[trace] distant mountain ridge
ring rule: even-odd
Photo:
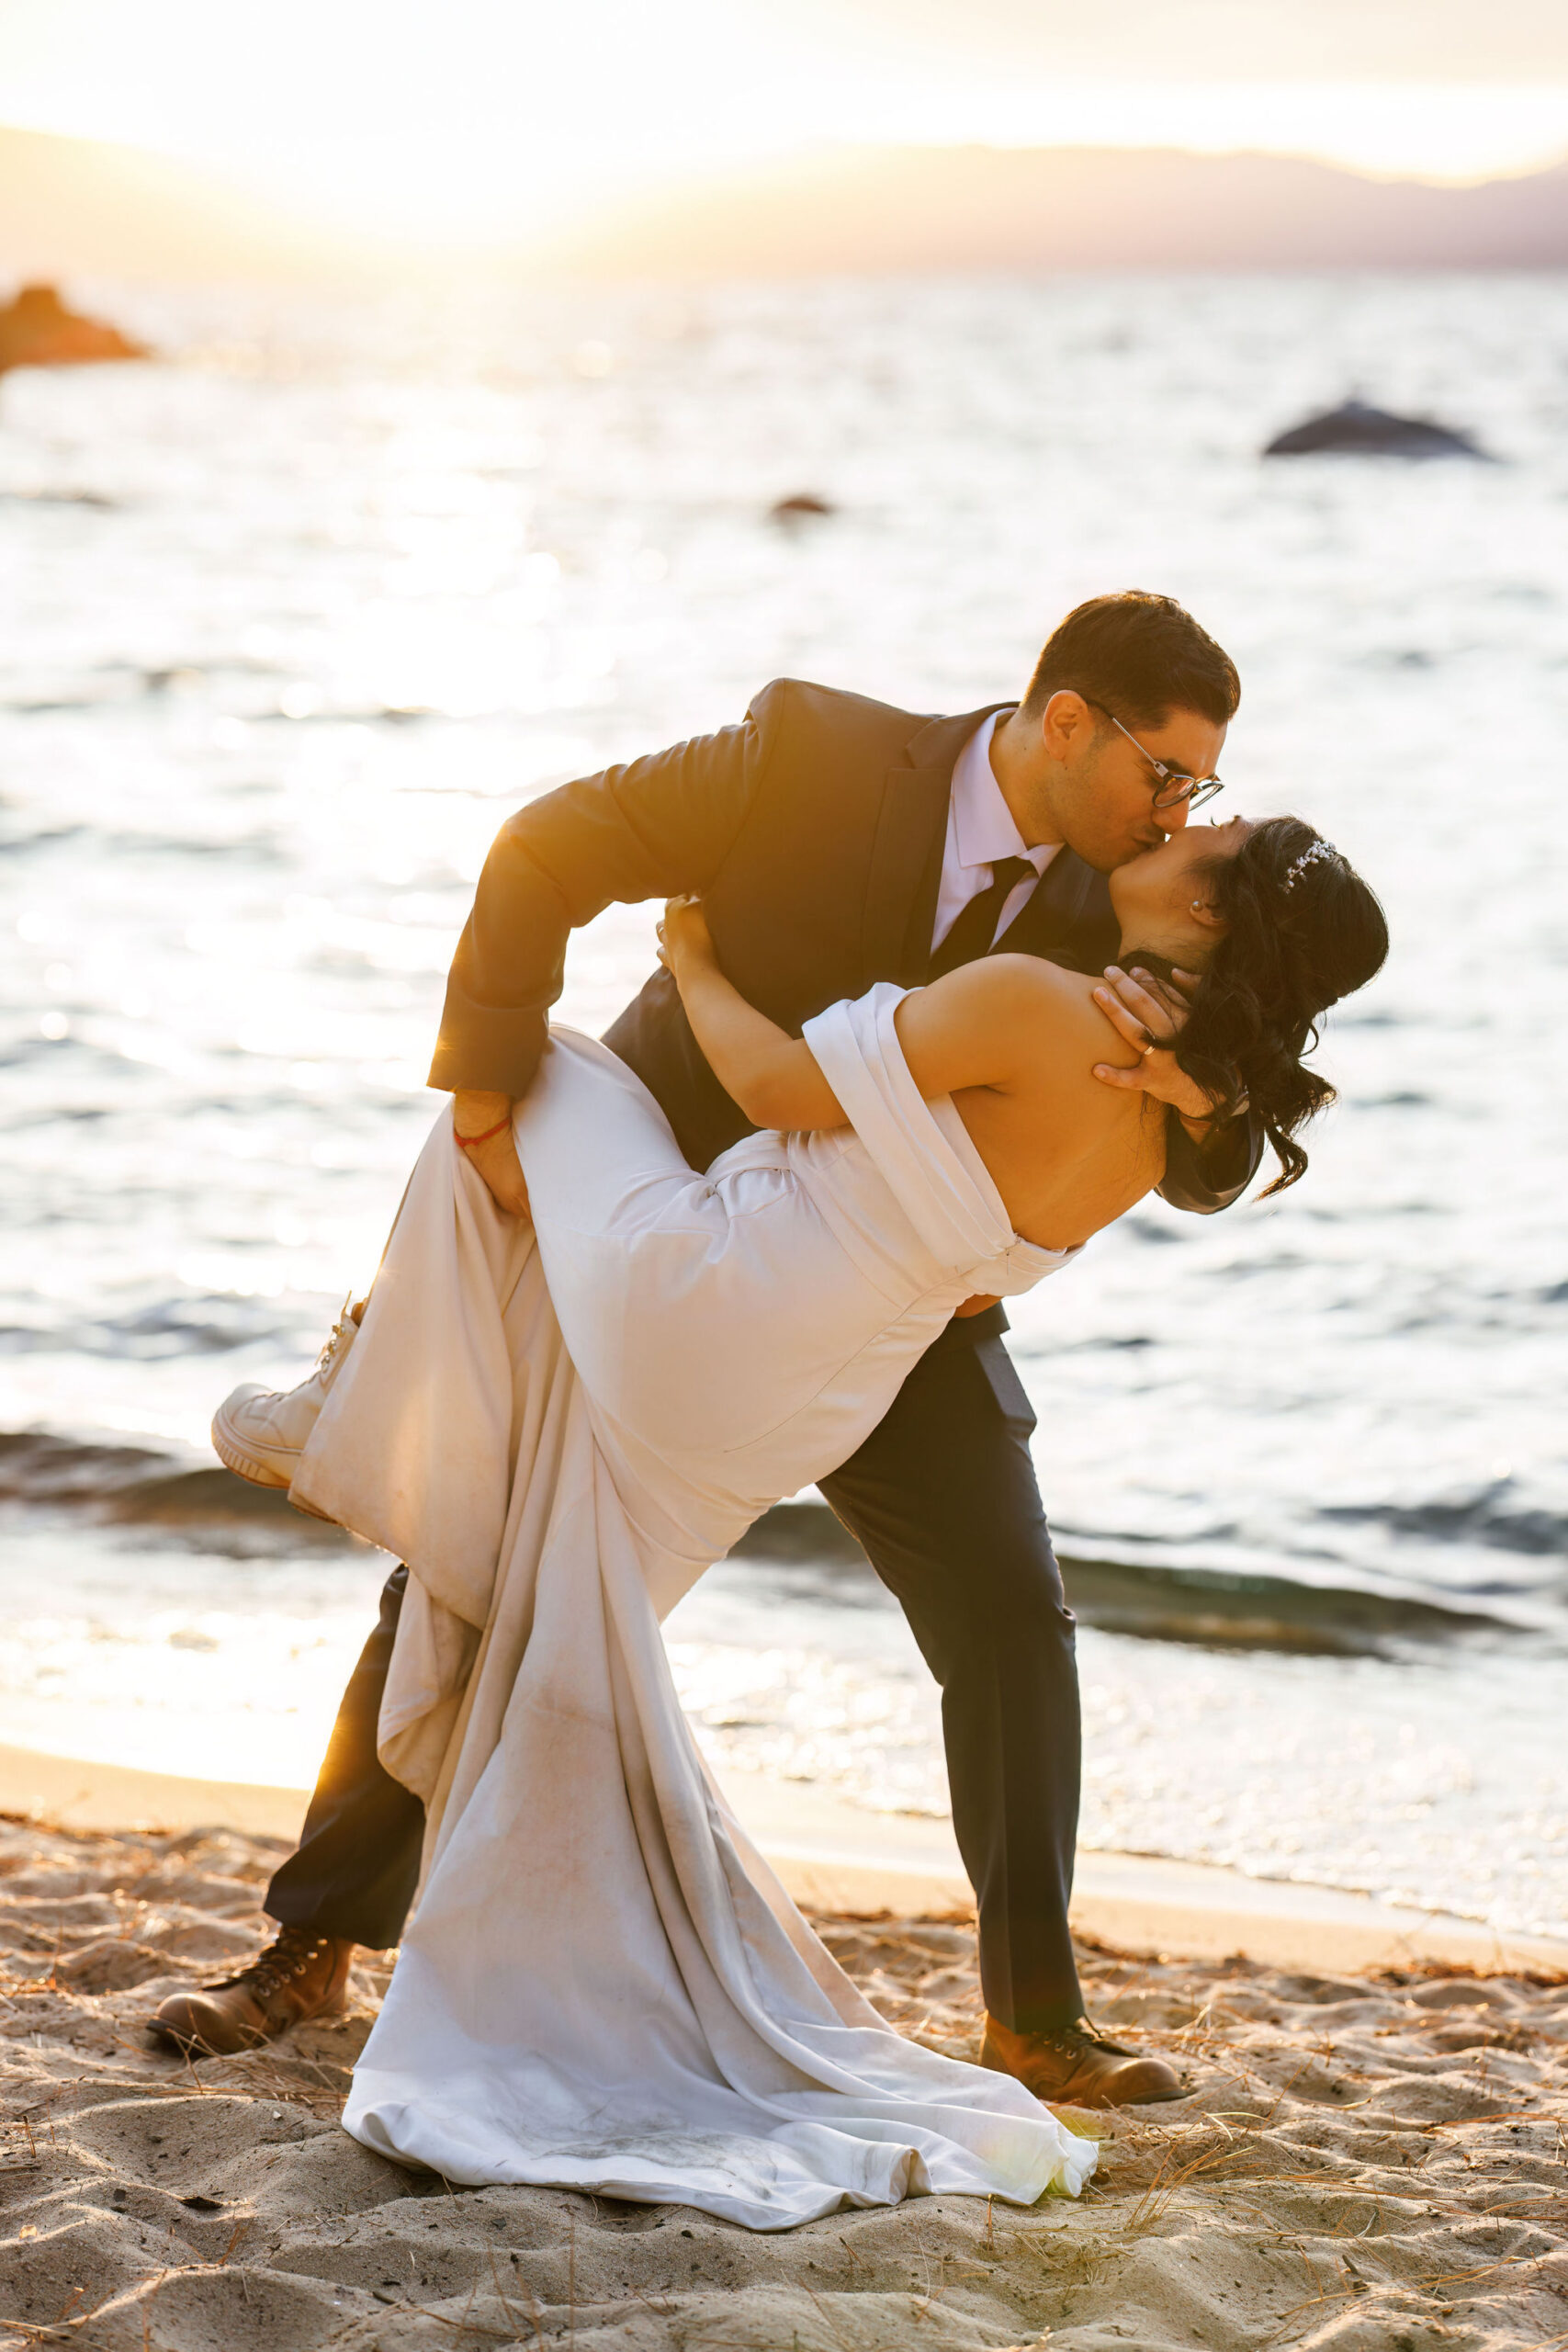
[[[1568,165],[1463,187],[1372,178],[1308,160],[1257,154],[1203,156],[1168,149],[840,148],[617,201],[566,234],[530,243],[509,222],[469,247],[409,253],[396,239],[353,238],[230,185],[219,174],[130,148],[0,128],[0,274],[18,277],[399,277],[471,259],[517,271],[604,276],[716,277],[1099,268],[1568,267]]]
[[[965,148],[840,150],[614,208],[556,245],[556,261],[596,272],[713,275],[1096,268],[1558,267],[1568,266],[1568,166],[1465,187],[1371,178],[1310,160],[1257,154],[1209,156],[1171,150]]]

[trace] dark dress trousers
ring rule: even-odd
[[[954,763],[986,711],[929,718],[811,684],[778,680],[758,695],[742,724],[563,786],[509,819],[492,846],[452,969],[430,1084],[523,1094],[535,1072],[561,983],[568,934],[608,905],[699,891],[724,970],[745,997],[794,1035],[820,1010],[884,978],[916,987],[927,978]],[[900,1602],[941,1690],[954,1829],[978,1901],[982,1984],[990,2013],[1018,2030],[1047,2030],[1077,2018],[1081,2004],[1066,1922],[1077,1818],[1080,1736],[1073,1628],[1031,1460],[1034,1418],[1002,1340],[1006,1317],[998,1306],[953,1321],[915,1366],[885,1421],[821,1489]],[[375,1727],[406,1573],[399,1568],[345,1696],[298,1851],[274,1877],[265,1907],[277,1920],[384,1948],[400,1937],[417,1875],[423,1808],[377,1761]],[[608,1032],[606,1041],[654,1092],[693,1166],[702,1170],[750,1127],[703,1058],[669,975],[660,970]],[[1120,944],[1104,876],[1063,848],[998,946],[1098,974]],[[1177,1206],[1209,1213],[1243,1192],[1260,1159],[1261,1136],[1243,1119],[1200,1153],[1172,1116],[1163,1194]]]

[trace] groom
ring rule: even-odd
[[[725,971],[745,997],[794,1035],[824,1006],[886,979],[913,988],[970,958],[1005,948],[1098,974],[1119,950],[1104,874],[1175,831],[1208,793],[1240,686],[1230,659],[1172,599],[1134,593],[1096,598],[1071,612],[1047,641],[1021,705],[925,718],[836,690],[784,679],[764,688],[741,724],[563,786],[513,816],[493,843],[452,968],[430,1084],[454,1092],[456,1130],[501,1206],[527,1213],[509,1112],[534,1079],[570,934],[607,905],[698,892]],[[1030,1457],[1033,1416],[1004,1346],[1000,1304],[971,1300],[916,1366],[882,1425],[821,1488],[901,1604],[942,1690],[953,1827],[977,1900],[987,2063],[1015,2075],[1043,2098],[1101,2107],[1181,2095],[1170,2068],[1107,2042],[1085,2020],[1066,1921],[1078,1805],[1080,1737],[1073,1630]],[[377,1761],[376,1725],[406,1573],[399,1567],[343,1703],[298,1849],[273,1878],[265,1907],[284,1928],[272,1949],[231,1983],[164,2004],[157,2028],[189,2045],[237,2049],[337,2003],[355,1944],[387,1948],[400,1938],[419,1868],[423,1808]],[[1113,970],[1103,1001],[1111,1022],[1145,1055],[1139,1069],[1101,1068],[1106,1082],[1139,1086],[1168,1105],[1166,1199],[1201,1213],[1227,1206],[1256,1171],[1261,1145],[1247,1117],[1223,1126],[1166,1047],[1185,1014],[1179,995]],[[691,1164],[702,1170],[748,1129],[698,1050],[670,975],[656,972],[605,1039],[656,1094]]]

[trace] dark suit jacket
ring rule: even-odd
[[[792,1035],[833,1001],[858,996],[879,978],[915,987],[926,979],[954,763],[986,711],[930,718],[807,682],[774,680],[754,699],[743,723],[562,786],[509,819],[493,843],[453,964],[430,1085],[523,1094],[534,1075],[562,982],[567,934],[609,904],[699,891],[724,970],[743,996]],[[702,1057],[669,974],[658,971],[605,1037],[658,1098],[691,1164],[701,1170],[751,1127]],[[1064,848],[999,944],[1092,974],[1115,958],[1119,942],[1105,878]],[[1261,1139],[1241,1120],[1200,1155],[1173,1115],[1163,1193],[1175,1205],[1206,1211],[1224,1206],[1245,1188],[1261,1158]]]

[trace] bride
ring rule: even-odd
[[[699,903],[668,905],[660,942],[701,1050],[757,1132],[695,1174],[649,1091],[605,1046],[558,1029],[513,1123],[532,1222],[502,1215],[441,1116],[416,1166],[357,1337],[301,1457],[291,1495],[405,1559],[411,1578],[379,1722],[382,1760],[427,1807],[423,1893],[344,2117],[366,2145],[464,2183],[537,2182],[693,2205],[760,2230],[920,2192],[966,2190],[1021,2202],[1082,2188],[1095,2154],[1007,2072],[954,2062],[901,2040],[857,1994],[790,1902],[710,1781],[675,1697],[659,1621],[767,1507],[833,1470],[879,1421],[912,1364],[972,1295],[1017,1295],[1055,1272],[1161,1179],[1166,1122],[1145,1096],[1096,1082],[1109,1035],[1089,980],[1031,956],[993,955],[909,993],[884,982],[787,1035],[741,999],[719,968]],[[1388,943],[1377,900],[1339,854],[1297,819],[1184,830],[1110,876],[1126,957],[1200,974],[1179,1053],[1185,1068],[1233,1107],[1246,1091],[1291,1184],[1306,1166],[1296,1133],[1333,1091],[1302,1066],[1320,1012],[1379,969]]]

